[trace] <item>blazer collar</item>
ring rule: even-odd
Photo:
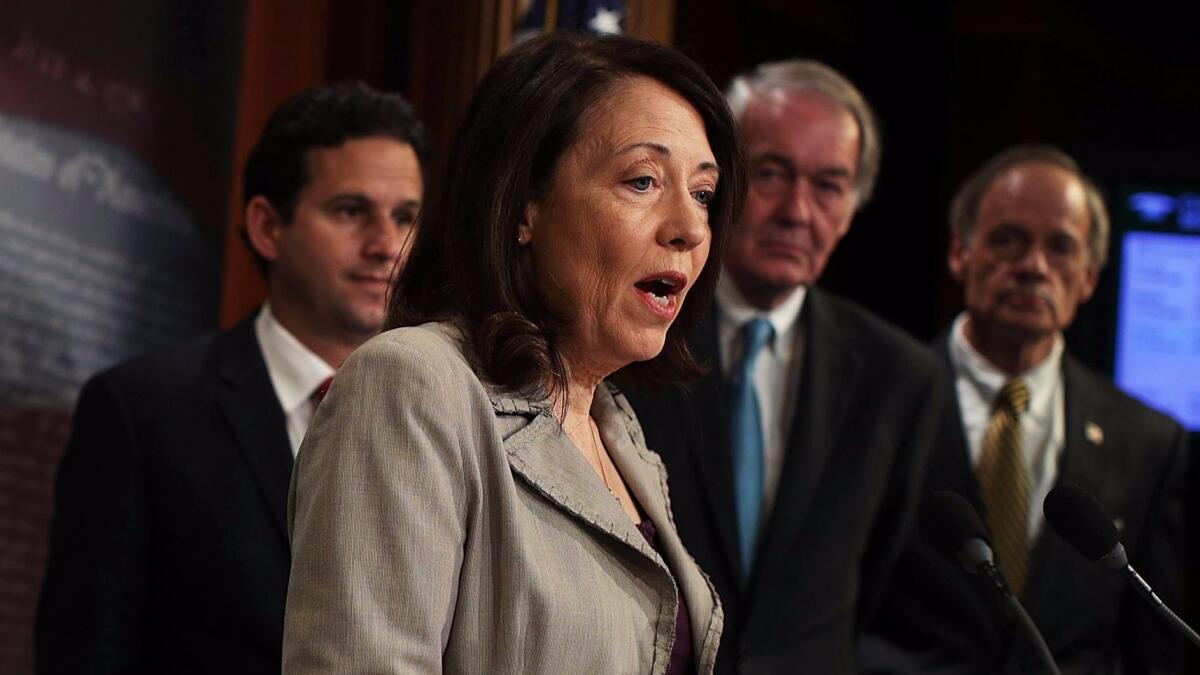
[[[613,389],[597,395],[593,410],[597,418],[607,422],[600,430],[613,460],[645,515],[656,525],[659,546],[677,584],[678,593],[684,597],[688,606],[697,664],[711,663],[715,657],[724,617],[715,590],[694,562],[678,535],[667,499],[668,485],[666,469],[659,456],[648,450],[635,414],[625,398]]]
[[[544,497],[589,526],[627,546],[654,563],[674,581],[689,607],[698,663],[713,660],[724,617],[713,589],[688,555],[675,530],[666,497],[666,473],[660,459],[646,448],[641,429],[628,402],[606,383],[595,391],[592,407],[603,441],[625,484],[647,518],[655,523],[662,555],[653,549],[563,431],[546,402],[505,394],[492,395],[493,408],[498,414],[517,416],[500,425],[512,469]]]
[[[754,581],[756,576],[789,570],[785,543],[794,541],[802,528],[823,475],[824,467],[833,448],[833,443],[853,393],[857,389],[862,367],[862,356],[858,353],[854,339],[837,320],[826,296],[819,289],[811,288],[801,316],[805,333],[799,401],[792,425],[781,475],[778,496],[764,532],[750,586],[754,588],[765,586]]]
[[[702,431],[702,437],[690,443],[685,439],[681,439],[693,457],[701,483],[710,520],[714,523],[720,547],[728,563],[728,568],[739,576],[741,563],[739,556],[735,502],[732,474],[733,468],[732,457],[727,440],[729,436],[727,400],[720,356],[717,310],[715,306],[706,316],[705,320],[693,333],[689,346],[697,360],[710,370],[709,374],[696,383],[691,393],[698,409],[697,419]]]
[[[1103,407],[1099,394],[1104,386],[1089,381],[1093,376],[1076,360],[1068,354],[1063,355],[1063,375],[1065,406],[1064,450],[1059,473],[1059,482],[1073,482],[1089,492],[1106,508],[1113,508],[1125,476],[1118,476],[1107,470],[1119,457],[1118,448],[1104,442],[1104,432],[1098,421]]]
[[[942,490],[950,490],[967,498],[979,513],[983,513],[982,492],[970,461],[967,441],[963,427],[961,410],[956,387],[956,375],[950,353],[950,333],[946,330],[934,342],[935,352],[941,362],[949,382],[950,394],[945,405],[947,413],[942,416],[937,443],[930,455],[925,473],[925,494]]]
[[[1090,381],[1093,376],[1069,354],[1063,354],[1063,378],[1065,402],[1064,448],[1060,462],[1057,483],[1074,483],[1096,499],[1107,513],[1116,514],[1120,512],[1121,482],[1127,478],[1112,472],[1110,468],[1119,465],[1120,448],[1111,443],[1105,443],[1103,429],[1098,422],[1104,407],[1098,392],[1103,391],[1103,384]],[[1026,603],[1032,615],[1050,617],[1054,615],[1053,607],[1058,604],[1055,580],[1074,573],[1084,561],[1068,544],[1049,529],[1048,523],[1043,528],[1031,553],[1031,575],[1027,592]]]
[[[268,375],[265,363],[254,333],[252,314],[233,328],[218,337],[216,355],[219,384],[216,394],[218,407],[226,422],[261,491],[285,544],[287,544],[286,508],[293,458],[286,432],[286,421]]]

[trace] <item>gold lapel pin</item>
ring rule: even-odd
[[[1094,422],[1088,421],[1085,426],[1085,436],[1089,442],[1095,445],[1099,445],[1103,443],[1104,435],[1102,428]]]

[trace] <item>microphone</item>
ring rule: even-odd
[[[984,577],[1004,604],[1010,619],[1018,623],[1032,642],[1046,670],[1053,675],[1060,675],[1060,671],[1044,639],[1025,609],[1011,591],[1003,576],[995,565],[988,530],[973,507],[965,498],[951,491],[937,491],[924,498],[918,516],[921,533],[930,544],[948,558],[957,562],[967,572]]]
[[[1196,646],[1200,646],[1200,636],[1167,606],[1129,562],[1118,531],[1109,517],[1095,500],[1079,486],[1071,483],[1063,483],[1052,489],[1045,499],[1043,509],[1046,520],[1055,532],[1086,558],[1116,571],[1123,572],[1138,594],[1148,602],[1177,630],[1183,634]]]
[[[984,576],[1002,596],[1012,595],[1006,582],[994,564],[994,555],[990,545],[990,536],[986,527],[972,506],[962,496],[950,491],[938,491],[925,498],[918,514],[920,531],[927,541],[949,559],[956,560],[961,567],[969,573]]]

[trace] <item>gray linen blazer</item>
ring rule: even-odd
[[[664,673],[673,643],[679,592],[689,606],[696,662],[704,674],[712,670],[724,618],[715,590],[681,543],[671,516],[664,465],[645,445],[640,426],[624,397],[602,384],[595,393],[592,410],[613,460],[644,513],[658,528],[661,557],[648,544],[562,430],[547,404],[505,394],[480,381],[463,354],[458,331],[444,323],[388,331],[356,350],[339,371],[306,436],[293,473],[288,515],[293,557],[285,620],[283,671],[291,673]]]

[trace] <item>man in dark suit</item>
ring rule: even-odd
[[[1170,626],[1137,597],[1121,575],[1086,560],[1046,526],[1040,505],[1055,483],[1074,483],[1096,498],[1117,525],[1132,562],[1169,605],[1178,605],[1183,551],[1181,501],[1187,435],[1178,423],[1130,398],[1065,353],[1061,333],[1071,322],[1079,305],[1091,297],[1106,257],[1109,223],[1102,196],[1069,156],[1048,146],[1017,146],[990,160],[963,185],[952,206],[951,272],[965,286],[966,308],[937,346],[954,388],[940,441],[930,459],[924,491],[951,490],[972,500],[991,530],[998,566],[1029,611],[1064,673],[1173,673],[1182,668],[1180,645]],[[901,560],[869,643],[881,657],[873,673],[1040,673],[1033,646],[1008,619],[986,586],[915,538]]]
[[[246,240],[266,272],[268,303],[230,331],[201,336],[176,349],[134,360],[91,378],[79,398],[71,437],[58,473],[48,566],[36,623],[37,670],[42,673],[279,672],[290,557],[284,517],[293,458],[316,404],[315,394],[348,354],[382,327],[388,278],[402,257],[422,198],[427,143],[424,130],[401,96],[377,92],[360,83],[318,87],[295,96],[274,113],[247,164],[244,181]]]
[[[662,455],[668,467],[673,513],[686,546],[711,577],[725,606],[726,620],[717,666],[719,673],[853,673],[855,632],[870,613],[912,521],[919,475],[936,425],[938,386],[936,363],[925,349],[864,309],[813,286],[858,207],[868,199],[878,168],[880,148],[873,115],[860,93],[843,76],[816,62],[794,61],[763,65],[732,83],[729,96],[747,150],[751,179],[747,204],[727,255],[714,311],[692,340],[692,350],[713,370],[688,393],[633,397],[650,447]]]

